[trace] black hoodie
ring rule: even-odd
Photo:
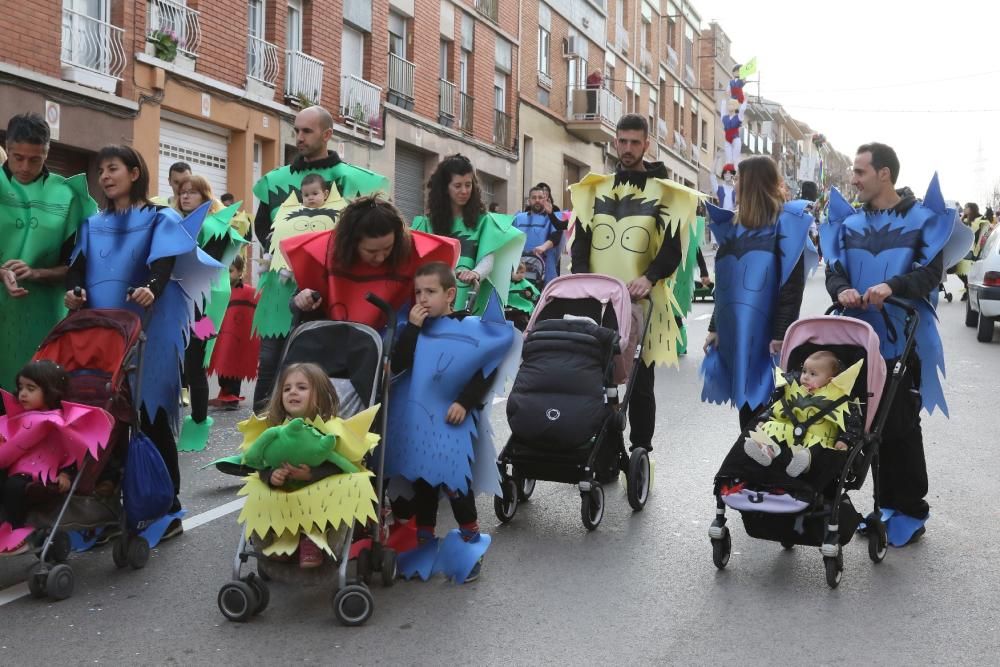
[[[650,263],[643,275],[652,283],[655,283],[672,275],[680,265],[682,257],[680,236],[669,231],[658,253]],[[574,240],[571,251],[573,273],[586,273],[590,271],[590,253],[592,238],[592,231],[585,229],[578,220],[575,225]],[[615,187],[626,182],[644,190],[648,177],[668,179],[667,171],[662,162],[644,162],[645,171],[629,171],[618,168],[615,173]]]
[[[886,282],[892,290],[893,296],[906,299],[925,299],[938,287],[944,274],[943,258],[940,253],[924,266],[920,266],[908,272],[888,278]],[[832,299],[836,302],[840,293],[848,289],[854,289],[847,274],[842,270],[833,268],[828,264],[826,271],[826,287]],[[918,201],[911,193],[900,199],[890,211],[904,217]]]

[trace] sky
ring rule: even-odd
[[[986,193],[1000,185],[1000,2],[963,0],[932,2],[925,0],[842,0],[822,3],[808,0],[696,0],[692,3],[705,25],[716,19],[732,41],[731,54],[740,62],[758,57],[759,94],[781,103],[790,114],[825,135],[838,151],[852,157],[858,145],[871,141],[885,142],[895,149],[902,165],[897,185],[908,185],[921,197],[934,172],[938,172],[945,199],[986,204]],[[758,83],[748,83],[746,91],[758,95]]]

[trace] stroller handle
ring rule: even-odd
[[[387,302],[372,292],[368,292],[365,296],[366,300],[381,311],[386,318],[387,324],[390,334],[390,342],[394,337],[397,325],[395,309]]]
[[[905,311],[908,317],[914,317],[919,315],[915,307],[910,302],[891,296],[884,301],[887,303],[897,307]],[[843,311],[844,309],[837,301],[828,307],[825,312],[825,315],[830,315]]]

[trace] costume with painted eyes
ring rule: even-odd
[[[255,227],[259,243],[267,243],[267,238],[271,238],[271,258],[280,268],[285,261],[277,251],[282,238],[288,238],[296,233],[307,233],[330,228],[326,226],[309,229],[309,224],[300,225],[303,229],[296,231],[292,225],[283,231],[275,229],[279,215],[283,210],[287,216],[299,201],[302,181],[309,174],[318,173],[331,187],[330,199],[334,201],[333,208],[342,207],[340,196],[348,200],[360,196],[389,190],[388,179],[381,175],[342,161],[334,152],[327,158],[312,162],[306,162],[300,158],[293,163],[271,171],[254,184],[253,193],[268,212],[270,223],[266,228]],[[289,308],[289,301],[298,290],[294,278],[281,279],[277,268],[272,263],[271,270],[262,275],[258,286],[260,292],[259,301],[254,320],[254,332],[264,338],[280,338],[285,336],[291,328],[292,318]],[[274,241],[275,232],[280,237]]]
[[[737,223],[734,212],[708,205],[712,231],[719,244],[715,260],[715,330],[719,333],[718,345],[707,353],[701,369],[704,380],[701,400],[718,404],[729,403],[738,408],[756,408],[765,402],[773,390],[773,365],[769,349],[781,289],[789,279],[808,244],[808,231],[813,217],[807,210],[810,202],[799,200],[785,204],[775,224],[756,229],[749,229]]]
[[[71,261],[71,272],[83,263],[83,285],[88,293],[86,307],[128,309],[145,316],[147,310],[127,299],[129,287],[144,287],[151,281],[150,265],[163,258],[175,258],[172,273],[150,309],[144,330],[146,337],[142,365],[141,394],[142,406],[152,420],[162,408],[175,432],[179,421],[180,369],[194,319],[196,305],[204,303],[223,266],[200,249],[195,242],[210,206],[206,203],[184,218],[173,209],[153,206],[133,207],[124,212],[106,211],[93,215],[81,225]],[[136,378],[130,377],[134,389]]]
[[[19,259],[34,269],[63,266],[66,258],[61,255],[63,245],[70,241],[82,221],[97,211],[97,205],[88,193],[86,174],[81,174],[68,179],[46,171],[36,180],[26,185],[18,182],[6,168],[0,170],[0,253],[0,265],[10,260]],[[66,313],[63,301],[65,290],[61,283],[18,281],[30,294],[20,298],[12,298],[0,285],[0,387],[15,389],[12,383],[17,370],[28,360],[47,333]]]
[[[492,267],[482,278],[475,303],[470,309],[473,314],[482,314],[491,294],[495,292],[502,303],[506,304],[512,274],[518,263],[525,244],[525,234],[513,226],[513,216],[490,213],[484,213],[479,216],[475,228],[469,230],[461,217],[455,218],[449,236],[459,240],[461,249],[456,271],[473,270],[488,256],[493,255]],[[458,309],[464,309],[468,300],[469,285],[459,281],[454,305]],[[434,233],[429,218],[425,216],[416,216],[412,222],[412,229],[426,233]]]
[[[679,274],[691,278],[695,254],[688,252],[692,241],[691,228],[695,222],[697,202],[702,195],[694,190],[664,178],[641,178],[641,173],[634,173],[630,178],[639,180],[642,187],[631,182],[619,181],[615,175],[588,174],[582,181],[570,187],[574,213],[583,228],[591,233],[589,271],[619,278],[627,283],[646,273],[664,245],[668,236],[679,238],[682,260],[673,274],[655,282],[649,295],[653,309],[642,358],[646,365],[661,364],[676,364],[682,335],[674,316],[685,313],[674,294]]]

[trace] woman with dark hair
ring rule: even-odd
[[[65,303],[70,310],[84,307],[130,309],[144,316],[145,340],[140,377],[133,377],[133,397],[140,409],[141,429],[157,447],[173,479],[175,495],[179,493],[180,479],[175,438],[179,423],[179,402],[183,354],[190,331],[194,304],[203,304],[211,285],[223,266],[200,251],[195,241],[209,205],[205,205],[184,219],[174,209],[151,205],[148,198],[149,173],[142,156],[129,146],[106,146],[97,155],[99,182],[106,199],[105,209],[87,219],[80,228],[67,277]],[[180,500],[176,495],[169,516],[174,517],[164,537],[181,533]]]
[[[281,249],[301,290],[293,297],[292,304],[300,311],[334,320],[364,323],[378,329],[385,325],[384,315],[364,298],[369,291],[398,309],[412,298],[414,273],[420,265],[434,261],[442,261],[453,267],[459,252],[458,243],[453,240],[408,229],[396,207],[377,196],[358,197],[344,209],[334,230],[303,234],[282,241]]]
[[[746,429],[758,407],[766,403],[774,387],[773,356],[779,354],[786,328],[798,317],[805,281],[805,262],[803,256],[812,219],[809,201],[797,200],[785,203],[777,166],[769,156],[756,156],[741,161],[738,166],[737,193],[738,209],[733,213],[708,204],[712,230],[719,244],[715,261],[715,305],[705,345],[706,357],[702,367],[704,381],[702,400],[717,403],[729,403],[739,409],[741,429]]]
[[[473,314],[481,314],[485,309],[489,296],[495,291],[503,304],[507,302],[511,277],[518,264],[524,245],[524,234],[513,226],[513,217],[487,212],[481,197],[481,193],[472,163],[464,156],[457,154],[446,157],[439,164],[427,183],[428,196],[427,215],[416,217],[411,224],[414,230],[458,239],[462,251],[456,269],[458,288],[454,305],[456,310],[465,309],[468,305]],[[468,304],[469,291],[478,283],[478,293],[474,304]]]

